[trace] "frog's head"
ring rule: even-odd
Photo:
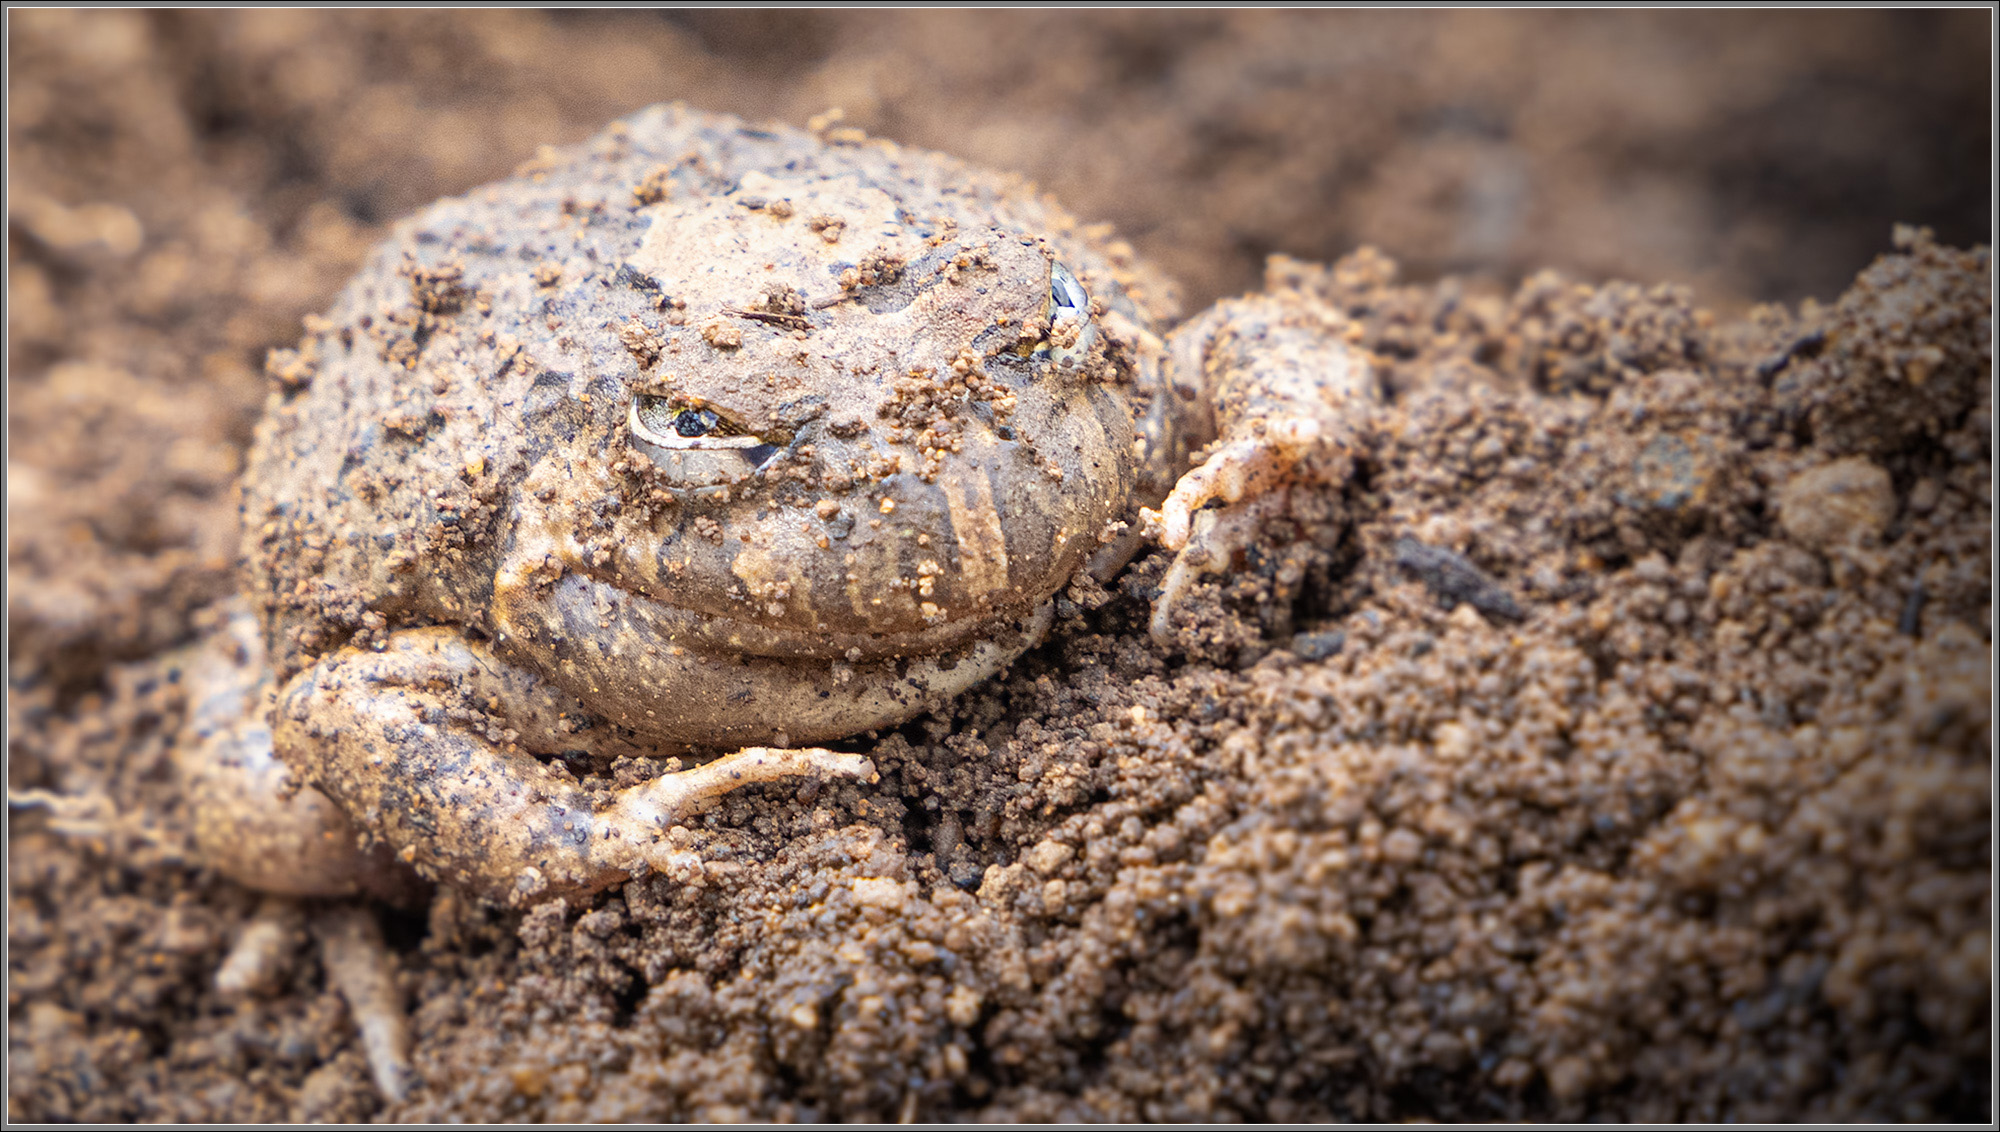
[[[682,648],[756,656],[875,657],[935,654],[1036,609],[1064,584],[1126,507],[1134,479],[1129,361],[1097,322],[1111,273],[1083,249],[1007,226],[1004,213],[944,197],[958,217],[932,217],[858,177],[793,182],[752,174],[725,193],[654,205],[649,231],[619,272],[641,281],[657,310],[609,325],[625,348],[599,354],[617,362],[621,404],[595,407],[601,454],[560,497],[615,496],[625,504],[599,534],[580,529],[572,516],[548,515],[566,569],[653,605],[660,638]]]

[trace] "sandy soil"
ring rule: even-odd
[[[1991,1119],[1991,289],[1986,14],[728,14],[10,13],[8,787],[66,799],[9,812],[8,1113],[11,1120],[984,1119]],[[1147,641],[1144,605],[1166,562],[1145,557],[1110,591],[1071,593],[1051,641],[999,680],[871,745],[877,787],[739,793],[694,832],[712,863],[695,883],[636,882],[590,905],[504,913],[444,894],[417,911],[378,910],[412,1012],[420,1088],[386,1108],[302,926],[282,986],[240,1002],[213,990],[213,972],[259,901],[194,860],[166,757],[183,709],[176,658],[233,586],[234,477],[263,396],[265,352],[292,343],[389,221],[651,101],[798,121],[836,104],[862,129],[1034,175],[1081,215],[1112,220],[1200,305],[1274,274],[1323,293],[1362,322],[1395,397],[1349,485],[1299,501],[1168,656]]]

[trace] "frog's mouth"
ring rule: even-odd
[[[628,432],[634,445],[659,467],[671,487],[690,490],[734,484],[754,474],[786,450],[786,445],[768,442],[763,436],[749,432],[717,408],[682,397],[671,398],[637,392],[628,407]]]
[[[708,748],[779,742],[815,744],[835,741],[867,729],[895,726],[986,679],[1044,639],[1054,615],[1051,601],[1019,617],[998,620],[973,638],[935,647],[920,639],[890,653],[851,659],[824,647],[759,651],[729,633],[705,639],[674,634],[673,621],[715,630],[704,618],[668,610],[621,592],[608,601],[600,583],[568,573],[549,598],[534,597],[524,586],[503,587],[494,608],[503,648],[517,649],[594,712],[656,744]]]

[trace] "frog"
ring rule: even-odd
[[[295,348],[271,355],[273,386],[242,475],[243,589],[186,764],[204,849],[220,871],[260,890],[302,898],[378,898],[420,879],[502,905],[582,899],[632,878],[698,867],[671,832],[729,793],[754,785],[875,782],[870,759],[827,745],[904,724],[1004,670],[1047,637],[1058,595],[1080,578],[1110,579],[1149,543],[1171,554],[1150,623],[1162,642],[1198,578],[1225,569],[1298,485],[1344,477],[1377,387],[1345,316],[1303,289],[1275,287],[1181,320],[1173,286],[1102,226],[1084,225],[1026,180],[842,128],[758,124],[669,103],[626,116],[579,146],[545,149],[508,179],[435,204],[397,226]],[[587,787],[569,767],[641,759],[676,768],[615,789]]]

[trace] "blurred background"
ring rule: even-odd
[[[583,140],[610,119],[662,99],[796,124],[833,107],[867,132],[1030,175],[1086,220],[1108,220],[1182,284],[1188,311],[1256,285],[1267,253],[1328,260],[1370,243],[1398,259],[1411,279],[1466,272],[1505,286],[1544,266],[1581,278],[1679,282],[1721,315],[1760,301],[1831,298],[1880,250],[1896,221],[1931,225],[1945,243],[1990,242],[1990,11],[1564,12],[67,11],[9,12],[8,191],[11,569],[15,668],[81,676],[185,632],[185,610],[224,589],[234,536],[229,487],[262,399],[264,352],[296,341],[300,317],[323,307],[385,225],[435,199],[505,175],[542,145]]]

